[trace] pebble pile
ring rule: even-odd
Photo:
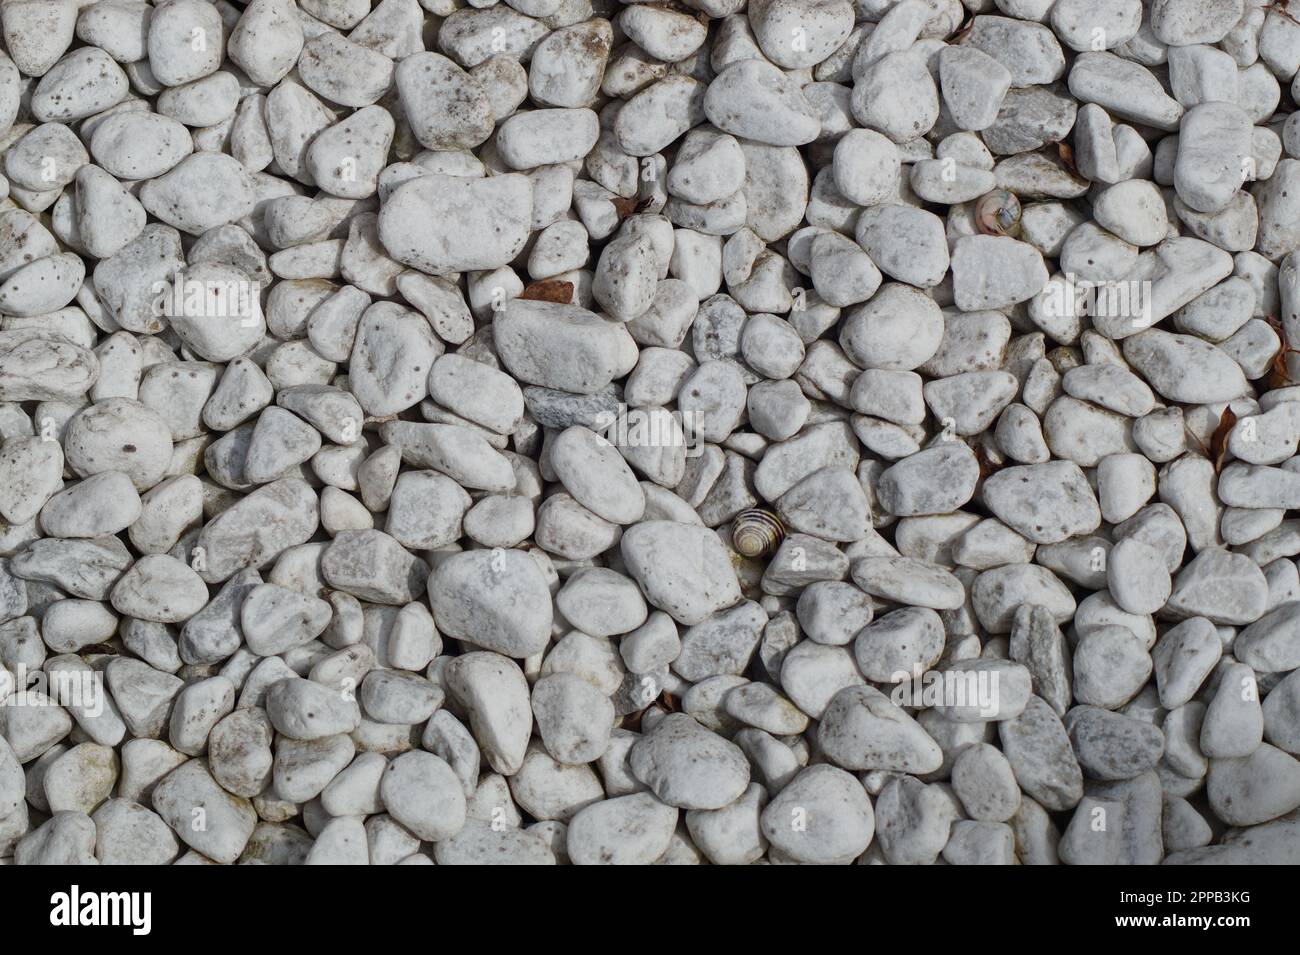
[[[441,864],[1109,864],[1300,862],[1300,76],[1300,21],[1283,0],[468,0],[6,0],[0,8],[0,862],[41,863]]]

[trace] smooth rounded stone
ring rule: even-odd
[[[1126,612],[1138,614],[1154,613],[1163,607],[1171,591],[1171,578],[1160,554],[1154,547],[1135,537],[1130,537],[1120,541],[1110,550],[1106,564],[1108,586],[1114,600]]]
[[[635,365],[633,341],[621,324],[609,321],[581,307],[513,298],[494,319],[494,340],[503,365],[518,379],[536,385],[579,394],[595,394]]]
[[[263,567],[286,549],[307,541],[317,529],[318,507],[316,496],[302,480],[286,478],[268,484],[243,498],[208,522],[202,529],[195,545],[202,556],[202,567],[194,568],[207,583],[222,582],[244,567]]]
[[[1047,568],[1037,565],[1010,565],[981,572],[971,590],[971,600],[979,621],[993,632],[1006,633],[1011,631],[1016,611],[1021,604],[1028,603],[1047,609],[1058,623],[1066,623],[1075,612],[1075,600],[1065,585]]]
[[[756,781],[749,786],[741,797],[729,805],[716,810],[688,810],[685,819],[692,840],[714,865],[748,865],[761,858],[767,847],[767,842],[761,831],[761,814],[768,800],[764,788]]]
[[[887,137],[871,129],[851,129],[838,140],[833,155],[832,171],[837,190],[847,199],[859,205],[869,207],[881,202],[891,195],[897,187],[900,165],[898,147]]]
[[[1154,768],[1164,749],[1164,734],[1156,727],[1140,719],[1091,706],[1081,705],[1072,709],[1065,718],[1065,724],[1080,765],[1092,778],[1106,780],[1130,779]]]
[[[932,608],[938,610],[953,610],[965,603],[965,589],[958,579],[937,565],[910,558],[882,556],[861,558],[852,565],[852,574],[855,583],[869,594],[902,604]]]
[[[515,547],[531,534],[536,526],[533,514],[533,506],[528,499],[513,495],[494,495],[482,499],[465,513],[464,520],[465,535],[487,547]]]
[[[87,741],[72,747],[60,755],[45,768],[43,780],[45,799],[51,813],[66,812],[92,813],[112,792],[118,775],[118,759],[112,748]]]
[[[1240,464],[1231,464],[1222,473],[1216,490],[1220,500],[1230,507],[1253,508],[1289,507],[1289,503],[1295,494],[1295,479],[1293,473],[1284,469]]]
[[[569,859],[576,865],[646,865],[655,861],[667,851],[678,821],[678,809],[664,804],[651,793],[632,793],[594,803],[580,810],[569,822],[566,837],[566,848]]]
[[[467,711],[475,741],[494,770],[508,776],[517,772],[524,759],[532,726],[528,684],[517,664],[500,654],[484,651],[475,651],[455,658],[445,669],[444,686]]]
[[[202,761],[190,760],[166,775],[154,788],[151,803],[154,810],[184,843],[217,863],[231,864],[238,858],[254,829],[257,817],[250,803],[246,800],[229,794],[215,782]],[[201,817],[204,826],[194,825]]]
[[[859,589],[841,581],[818,581],[804,588],[797,601],[796,610],[801,628],[809,638],[820,643],[839,646],[850,643],[860,631],[872,621],[873,609],[870,598]]]
[[[876,838],[885,857],[891,864],[932,864],[947,843],[951,826],[959,817],[959,809],[952,796],[936,785],[927,785],[911,776],[901,775],[892,778],[878,794],[875,804]]]
[[[29,762],[54,747],[72,731],[73,721],[66,710],[56,704],[53,699],[36,689],[28,689],[7,695],[4,709],[0,713],[0,726],[16,759],[21,763]]]
[[[1226,665],[1220,672],[1218,686],[1206,709],[1199,738],[1201,753],[1210,758],[1232,758],[1248,756],[1263,742],[1264,718],[1260,703],[1259,691],[1254,671],[1244,663]]]
[[[762,833],[775,849],[797,862],[808,864],[849,864],[866,850],[875,832],[875,814],[865,789],[851,774],[833,766],[817,765],[802,769],[768,804],[761,814]]]
[[[64,459],[62,447],[57,441],[49,441],[36,437],[15,436],[6,440],[0,450],[0,514],[12,524],[20,525],[33,519],[50,497],[61,489]]]
[[[564,431],[551,442],[549,449],[549,461],[557,477],[574,499],[605,520],[620,524],[632,524],[639,520],[644,511],[644,495],[632,472],[614,446],[600,436],[585,428],[574,426]]]
[[[93,385],[99,374],[99,363],[93,352],[70,342],[26,340],[0,353],[0,401],[55,401],[80,399]]]
[[[383,604],[402,605],[420,597],[425,589],[428,568],[424,561],[412,555],[390,536],[376,529],[339,532],[321,556],[320,570],[326,582],[361,599]]]
[[[376,303],[361,316],[351,354],[349,385],[362,408],[370,414],[383,416],[396,413],[419,403],[427,394],[429,371],[442,350],[426,322],[418,314],[389,303]]]
[[[1153,4],[1150,13],[1150,28],[1155,38],[1171,46],[1182,46],[1201,43],[1214,43],[1223,39],[1236,24],[1241,16],[1243,4],[1234,0],[1227,0],[1223,2],[1192,4],[1163,0]]]
[[[389,763],[380,783],[380,795],[386,808],[393,818],[423,840],[437,842],[454,837],[466,824],[466,799],[460,783],[452,769],[445,761],[430,753],[413,751],[398,756]]]
[[[707,205],[733,196],[743,186],[745,177],[745,155],[735,137],[704,129],[697,128],[686,135],[678,151],[676,160],[668,173],[666,187],[670,195],[697,205]],[[707,96],[704,109],[709,110]],[[810,117],[802,117],[805,125]]]
[[[1124,340],[1123,355],[1157,393],[1168,400],[1192,404],[1231,400],[1246,392],[1247,384],[1240,366],[1225,353],[1214,345],[1194,337],[1150,329]]]
[[[171,458],[173,445],[169,430],[159,413],[133,400],[124,398],[110,398],[91,405],[71,418],[64,433],[64,450],[68,463],[80,474],[88,476],[108,471],[119,471],[128,475],[138,490],[143,491],[157,483],[162,478]]]
[[[452,543],[461,536],[463,519],[472,502],[470,495],[450,478],[433,471],[407,471],[397,478],[390,499],[385,531],[404,546],[415,549],[436,549]]]
[[[495,142],[500,158],[510,167],[516,169],[530,169],[538,166],[573,161],[584,158],[595,144],[599,135],[599,120],[593,111],[586,109],[558,109],[540,109],[517,113],[504,121],[498,129]]]
[[[642,521],[632,527],[622,536],[621,551],[629,572],[641,588],[649,604],[672,615],[677,622],[690,626],[701,623],[717,611],[732,605],[742,598],[735,572],[725,550],[715,534],[705,528],[668,521]]]
[[[860,366],[893,370],[912,370],[923,364],[935,354],[943,337],[943,320],[938,306],[920,291],[901,284],[890,283],[883,286],[873,298],[848,316],[841,331],[840,342],[847,356]]]
[[[856,241],[868,254],[872,263],[882,272],[894,279],[923,288],[935,286],[942,281],[950,263],[948,248],[944,237],[942,220],[933,214],[913,207],[893,204],[875,206],[863,211],[858,218],[855,233]],[[905,285],[889,293],[903,301]],[[852,351],[842,335],[841,343],[852,356]],[[902,301],[888,303],[901,309]]]
[[[1155,401],[1150,389],[1136,376],[1116,366],[1107,364],[1088,364],[1069,369],[1062,377],[1062,386],[1067,394],[1080,400],[1094,403],[1117,413],[1133,417],[1139,417],[1149,414],[1154,408]]]
[[[992,56],[975,46],[953,46],[941,48],[938,58],[940,88],[945,106],[955,126],[960,129],[978,131],[987,129],[997,121],[999,110],[1007,94],[1013,78],[1012,73]]]
[[[519,771],[509,779],[511,794],[522,809],[539,820],[556,820],[566,822],[576,813],[586,806],[599,802],[605,792],[595,771],[587,765],[566,765],[553,759],[540,744],[532,743]]]
[[[1235,103],[1215,102],[1195,105],[1185,113],[1180,124],[1179,147],[1174,167],[1173,184],[1180,200],[1193,210],[1202,213],[1218,212],[1226,207],[1242,182],[1243,163],[1253,155],[1250,118]]]
[[[1288,671],[1300,666],[1300,641],[1300,602],[1289,601],[1280,605],[1240,632],[1232,645],[1233,656],[1262,673]]]
[[[509,434],[517,428],[524,413],[524,397],[518,386],[509,376],[486,365],[454,354],[447,354],[438,359],[430,373],[429,392],[431,398],[448,409],[476,423],[503,434]]]
[[[609,744],[609,733],[614,721],[614,708],[609,698],[580,676],[570,673],[557,673],[543,677],[533,686],[532,707],[538,731],[548,752],[559,762],[570,765],[578,765],[593,762],[604,754]]]
[[[978,434],[989,427],[1015,395],[1019,383],[1009,372],[992,371],[976,371],[926,382],[923,389],[924,399],[933,416],[942,423],[946,437]]]
[[[66,185],[73,179],[79,167],[87,161],[86,151],[72,131],[62,123],[50,122],[35,127],[14,144],[5,157],[5,173],[12,183],[23,188],[41,191]]]
[[[937,743],[909,716],[880,692],[868,686],[849,686],[835,694],[822,715],[818,731],[818,742],[829,758],[842,767],[853,770],[881,770],[920,774],[936,771],[942,763],[942,753]]]
[[[595,636],[611,636],[628,633],[645,624],[648,613],[644,599],[636,584],[625,576],[604,568],[591,568],[572,575],[555,597],[555,604],[567,620],[585,633]]]
[[[239,610],[241,631],[249,649],[261,656],[268,656],[285,652],[308,643],[323,632],[331,619],[332,609],[325,600],[272,584],[258,584],[247,591]]]
[[[810,534],[825,540],[851,542],[866,536],[871,529],[871,506],[860,483],[852,472],[839,468],[826,468],[809,475],[784,494],[777,502],[777,511],[786,529]],[[839,508],[830,507],[831,501],[838,502]]]
[[[385,250],[396,261],[429,274],[445,274],[472,269],[493,269],[507,264],[522,249],[527,238],[533,201],[531,181],[521,175],[502,175],[484,179],[468,179],[430,173],[405,182],[390,193],[379,214],[378,234]],[[430,230],[430,223],[442,224],[439,228]]]
[[[126,799],[118,798],[105,801],[91,816],[96,829],[95,856],[102,865],[167,865],[174,860],[179,850],[179,844],[174,835],[160,816],[144,806]]]
[[[704,114],[718,129],[742,138],[776,146],[798,146],[811,142],[821,131],[821,122],[801,91],[781,70],[763,61],[749,59],[732,63],[710,83],[703,102]]]
[[[674,662],[674,669],[677,674],[693,683],[718,675],[735,675],[744,671],[761,638],[762,631],[768,620],[766,612],[755,601],[745,601],[687,629],[682,635],[682,652]]]
[[[442,633],[521,660],[544,649],[550,638],[552,619],[551,600],[545,577],[535,561],[525,551],[495,549],[455,553],[439,564],[430,576],[428,586],[430,603],[438,629]]]
[[[437,844],[434,853],[438,865],[556,865],[556,856],[541,835],[511,827],[497,827],[472,818],[458,834]]]
[[[801,734],[807,727],[809,718],[788,700],[767,684],[752,682],[734,687],[725,694],[723,700],[723,709],[726,715],[743,724],[781,735]]]
[[[1073,692],[1077,702],[1109,709],[1117,709],[1132,699],[1145,684],[1151,673],[1153,663],[1143,642],[1130,631],[1120,626],[1104,626],[1091,630],[1080,638],[1073,651]]]
[[[949,840],[943,851],[944,861],[954,865],[1011,865],[1015,863],[1014,842],[1014,832],[1010,826],[1001,823],[966,820],[960,820],[953,824]]]
[[[945,638],[942,622],[938,614],[928,608],[905,607],[884,615],[859,631],[854,643],[854,657],[860,670],[867,678],[879,683],[897,683],[926,671],[938,661],[943,650]]]
[[[1169,629],[1157,642],[1151,652],[1151,656],[1162,707],[1172,710],[1190,701],[1216,666],[1222,653],[1222,644],[1213,623],[1204,617],[1193,617]]]
[[[1184,112],[1180,104],[1166,94],[1153,74],[1143,66],[1107,52],[1085,52],[1078,56],[1070,70],[1068,82],[1070,92],[1080,101],[1099,104],[1113,116],[1165,130],[1176,129]]]
[[[1219,818],[1234,826],[1256,825],[1283,816],[1300,805],[1300,763],[1286,753],[1264,742],[1251,754],[1245,757],[1210,759],[1207,783],[1207,794],[1211,807]]]
[[[71,538],[93,538],[116,533],[125,529],[139,517],[141,512],[140,498],[129,476],[121,471],[105,471],[88,477],[53,495],[41,510],[40,523],[46,533],[56,537]]]
[[[879,131],[896,143],[903,143],[929,132],[939,117],[940,105],[938,90],[922,55],[914,49],[887,53],[868,67],[855,83],[852,102],[854,118],[865,127]]]
[[[976,743],[962,750],[952,765],[952,789],[971,819],[983,822],[1007,822],[1014,816],[1020,805],[1021,794],[1010,764],[1000,750],[988,743]]]
[[[393,74],[398,94],[413,134],[420,144],[430,149],[467,149],[480,144],[491,135],[494,119],[491,103],[482,85],[448,58],[434,52],[419,52],[401,60]]]
[[[1079,466],[1066,460],[1048,463],[1003,468],[984,482],[983,493],[985,503],[998,518],[1028,539],[1040,544],[1056,543],[1095,530],[1101,523],[1100,507]]]
[[[1096,198],[1093,208],[1097,223],[1123,240],[1139,247],[1154,245],[1166,238],[1168,223],[1164,200],[1155,184],[1142,180],[1131,180],[1109,187]]]
[[[1300,750],[1298,745],[1296,728],[1300,725],[1295,719],[1300,703],[1300,680],[1293,673],[1272,689],[1265,698],[1262,706],[1264,718],[1264,738],[1270,743],[1292,754]]]
[[[212,727],[207,739],[207,756],[209,768],[215,780],[225,789],[235,795],[250,798],[259,794],[270,780],[273,761],[273,728],[264,711],[256,708],[240,708],[223,717]]]
[[[591,106],[599,90],[613,42],[613,31],[608,21],[593,19],[554,30],[534,48],[526,79],[528,92],[538,104],[565,107]]]
[[[1155,466],[1142,455],[1134,453],[1120,453],[1106,456],[1099,461],[1097,467],[1097,494],[1103,518],[1113,523],[1120,523],[1136,516],[1155,493],[1157,481]]]
[[[965,312],[1003,308],[1029,299],[1039,292],[1047,282],[1048,274],[1040,253],[1030,245],[1005,236],[964,236],[954,244],[952,254],[953,293],[956,305]]]
[[[673,75],[655,82],[628,99],[615,120],[613,130],[619,145],[629,156],[652,156],[704,119],[703,102],[707,86],[690,76]]]
[[[719,809],[739,797],[749,784],[749,765],[739,748],[701,725],[687,714],[670,714],[661,720],[631,748],[628,758],[632,772],[666,804],[687,809]]]
[[[884,511],[899,517],[949,513],[963,506],[973,497],[980,475],[978,460],[969,447],[963,441],[949,441],[940,443],[903,459],[881,473],[876,486],[876,500]]]
[[[318,740],[304,741],[282,738],[277,741],[272,770],[272,787],[277,797],[291,802],[302,803],[315,799],[338,774],[353,761],[356,750],[355,745],[347,735],[337,735]]]
[[[624,635],[619,644],[620,657],[629,672],[640,675],[651,673],[673,662],[682,650],[676,626],[671,617],[660,611],[654,611],[645,623],[631,632]]]
[[[137,561],[117,582],[112,591],[111,599],[114,609],[124,615],[140,619],[166,623],[179,623],[189,618],[206,604],[209,598],[207,584],[189,566],[174,558],[162,554],[146,556]]]
[[[214,725],[234,708],[236,687],[228,677],[218,675],[205,679],[201,679],[187,686],[177,695],[169,723],[169,739],[176,750],[194,756],[202,754],[206,748],[208,737]]]
[[[1024,793],[1050,811],[1068,810],[1077,804],[1083,796],[1083,778],[1079,760],[1072,748],[1072,743],[1060,719],[1047,703],[1037,696],[1031,696],[1020,716],[998,723],[998,733],[1003,753],[1010,763],[1017,782]]]
[[[549,552],[573,560],[586,560],[606,551],[620,541],[622,531],[619,526],[603,520],[576,502],[564,492],[557,492],[546,499],[538,510],[536,521],[536,541]]]
[[[97,828],[90,817],[79,811],[65,811],[53,815],[38,827],[26,833],[14,844],[12,860],[14,865],[87,865],[96,863],[94,853]]]
[[[402,460],[411,465],[432,468],[445,474],[464,487],[495,492],[514,490],[517,480],[509,461],[495,449],[484,434],[460,424],[420,423],[394,420],[381,425],[381,436],[391,445],[400,449]]]
[[[268,716],[278,732],[293,739],[311,741],[353,731],[360,725],[361,714],[355,699],[310,680],[292,678],[278,681],[267,690],[266,707]]]

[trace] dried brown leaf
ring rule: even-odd
[[[1269,389],[1286,387],[1296,384],[1289,371],[1287,360],[1288,355],[1292,353],[1300,353],[1300,351],[1284,344],[1274,357],[1268,374],[1266,378]]]
[[[1000,470],[1000,466],[994,463],[989,457],[985,447],[981,444],[977,444],[974,448],[975,455],[979,469],[980,479],[983,480]]]
[[[1216,473],[1222,469],[1227,452],[1228,437],[1238,419],[1230,407],[1226,407],[1221,415],[1219,423],[1212,436],[1210,452]]]
[[[1287,10],[1289,0],[1277,0],[1277,2],[1265,5],[1263,10],[1274,12],[1300,26],[1300,21]]]
[[[640,201],[633,197],[614,197],[611,200],[620,219],[626,218],[636,212]]]
[[[1073,149],[1071,145],[1063,141],[1057,143],[1057,149],[1058,155],[1062,163],[1072,175],[1081,179],[1085,179],[1079,172],[1075,162]]]
[[[542,301],[563,304],[571,304],[574,288],[573,282],[549,279],[532,283],[524,289],[519,298],[526,300]]]

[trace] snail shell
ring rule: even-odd
[[[1007,236],[1019,235],[1021,222],[1021,205],[1019,199],[1011,192],[999,188],[986,194],[977,200],[974,211],[975,222],[981,232],[988,235]]]
[[[773,553],[779,546],[785,534],[785,530],[779,518],[767,510],[756,508],[752,508],[744,510],[735,518],[732,531],[732,542],[737,553],[748,558],[764,557]]]

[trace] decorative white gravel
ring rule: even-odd
[[[470,0],[4,0],[0,14],[0,560],[0,863],[613,864],[1108,864],[1300,862],[1300,294],[1300,23],[1282,0],[795,0]]]

